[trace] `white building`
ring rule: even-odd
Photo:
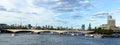
[[[103,29],[114,29],[112,30],[116,29],[116,25],[115,18],[114,20],[110,14],[107,18],[107,24],[102,24],[101,27]],[[118,28],[117,27],[117,29],[118,29]]]

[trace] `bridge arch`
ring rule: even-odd
[[[14,32],[17,33],[35,33],[32,31],[16,31],[18,32]]]
[[[59,34],[64,35],[70,35],[74,34],[79,35],[83,35],[83,33],[79,32],[73,32],[69,31],[71,32],[63,32]]]
[[[38,34],[45,33],[57,34],[59,34],[59,32],[55,31],[50,31],[46,30],[48,31],[41,31],[37,32]]]

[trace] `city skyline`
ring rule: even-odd
[[[119,19],[120,11],[120,5],[119,7],[120,1],[118,0],[115,1],[111,0],[66,0],[68,1],[64,0],[1,0],[0,3],[0,23],[13,24],[18,24],[22,23],[23,25],[28,24],[36,25],[36,24],[41,26],[46,25],[61,26],[68,27],[66,26],[70,27],[81,28],[82,24],[85,24],[86,28],[88,27],[89,23],[91,23],[92,28],[97,27],[98,27],[102,24],[106,23],[107,21],[107,17],[108,15],[112,15],[113,17],[116,21],[116,26],[120,26],[120,17]],[[108,3],[109,2],[111,3]]]

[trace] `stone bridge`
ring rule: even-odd
[[[86,31],[74,30],[37,30],[29,29],[31,30],[27,29],[7,29],[7,31],[10,31],[15,33],[18,32],[32,32],[36,33],[45,32],[55,32],[59,33],[70,32],[75,32],[86,33],[90,33],[94,31]]]

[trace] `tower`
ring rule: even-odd
[[[115,28],[115,20],[111,17],[113,16],[109,15],[107,21],[107,23],[109,27],[109,29],[111,29]]]
[[[112,16],[110,14],[108,17],[108,20],[112,19]]]
[[[27,29],[32,29],[32,25],[30,24],[29,23],[27,27],[29,28]]]
[[[84,24],[81,26],[82,30],[85,30],[85,24]]]
[[[89,30],[91,30],[91,23],[89,23],[88,31]]]

